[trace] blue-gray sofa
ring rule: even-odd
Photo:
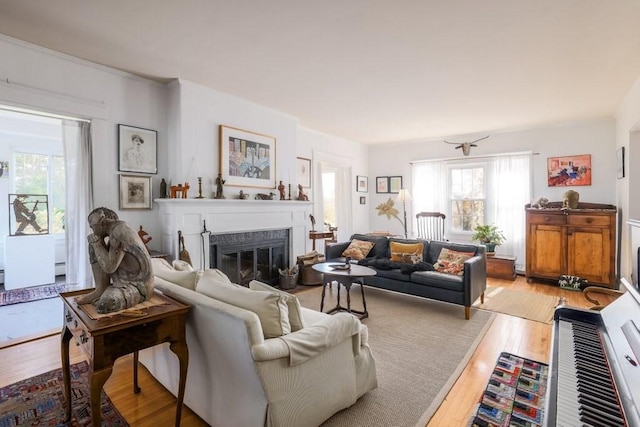
[[[354,234],[349,241],[336,243],[327,245],[325,252],[327,262],[346,262],[342,254],[353,239],[373,242],[374,246],[363,261],[358,261],[359,264],[368,266],[378,271],[375,276],[365,277],[363,281],[366,285],[465,306],[465,319],[470,318],[470,307],[479,297],[483,302],[486,285],[486,251],[484,245],[465,244],[442,241],[410,240],[389,237]],[[389,247],[391,242],[415,244],[419,242],[423,244],[423,261],[431,265],[436,263],[441,250],[445,248],[460,252],[473,252],[473,256],[464,262],[463,275],[459,275],[443,273],[436,271],[416,271],[402,272],[399,268],[385,269],[389,267],[383,263],[391,257]],[[384,266],[384,270],[375,266]]]

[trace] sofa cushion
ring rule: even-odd
[[[198,283],[195,291],[203,294],[223,302],[254,312],[259,317],[265,339],[266,338],[280,337],[291,332],[291,328],[288,315],[288,308],[286,300],[281,294],[275,292],[254,290],[241,286],[203,278]]]
[[[415,272],[411,274],[411,281],[418,284],[450,290],[458,292],[463,292],[463,276],[441,273],[434,271],[425,271],[423,272]]]
[[[174,269],[180,271],[194,271],[193,267],[188,262],[181,260],[173,260],[171,264]]]
[[[365,258],[369,253],[375,244],[374,242],[355,239],[350,242],[348,247],[340,254],[344,257],[350,257],[354,260],[360,260]]]
[[[390,241],[389,246],[391,262],[392,261],[410,263],[414,264],[423,260],[424,245],[421,243],[403,243],[395,241]]]
[[[373,257],[380,258],[378,257],[389,258],[388,249],[388,238],[384,236],[373,236],[362,234],[353,234],[350,240],[354,240],[369,241],[374,243],[374,246],[368,254],[367,257]]]
[[[411,281],[411,274],[403,274],[400,269],[384,270],[380,269],[376,269],[376,277],[391,279],[400,281],[404,281],[408,282]]]
[[[153,258],[151,259],[153,275],[183,287],[191,290],[195,290],[198,281],[202,274],[202,270],[194,271],[182,271],[174,269],[167,261],[162,258]]]
[[[287,304],[288,310],[288,315],[291,328],[291,332],[294,332],[304,328],[304,322],[301,313],[301,306],[297,297],[296,296],[277,289],[265,283],[253,279],[249,284],[249,288],[252,290],[267,291],[279,293],[283,296]]]
[[[438,272],[452,274],[462,276],[464,272],[464,262],[474,256],[474,252],[461,252],[446,248],[443,247],[434,266]]]

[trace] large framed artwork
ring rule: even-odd
[[[297,157],[296,160],[297,180],[298,184],[302,185],[303,188],[311,188],[311,160],[306,158]]]
[[[220,125],[220,172],[226,181],[226,185],[233,186],[269,188],[275,188],[275,177],[276,139],[273,137],[223,125]]]
[[[144,176],[126,175],[122,174],[120,177],[120,209],[125,210],[144,209],[148,210],[152,209],[152,181],[150,176]]]
[[[557,157],[551,157],[547,159],[548,177],[548,187],[569,186],[586,186],[591,185],[592,174],[591,167],[591,154]]]
[[[118,127],[118,146],[119,160],[118,164],[119,171],[128,172],[157,174],[157,131],[148,129],[119,124]]]

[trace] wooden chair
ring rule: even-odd
[[[446,241],[444,230],[446,215],[439,212],[421,212],[416,215],[418,236],[420,239],[441,241]]]

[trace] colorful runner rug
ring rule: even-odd
[[[30,287],[3,291],[0,292],[0,307],[3,306],[40,300],[45,299],[58,297],[59,293],[67,290],[65,283],[58,283],[54,284]]]
[[[486,389],[482,396],[476,412],[469,425],[476,427],[512,426],[519,427],[534,427],[542,425],[544,416],[545,396],[548,374],[548,365],[503,352],[499,357]]]
[[[63,424],[65,401],[61,369],[57,369],[19,382],[0,389],[0,426],[56,426],[87,427],[91,426],[91,409],[89,404],[88,379],[89,367],[87,361],[71,365],[72,418],[70,424]],[[102,426],[126,427],[128,424],[103,391],[101,394]]]

